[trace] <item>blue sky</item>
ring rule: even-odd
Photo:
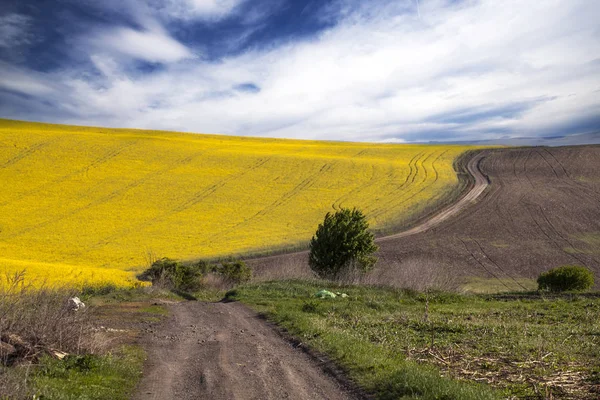
[[[4,0],[0,6],[0,117],[85,125],[144,128],[273,137],[392,142],[478,140],[528,136],[533,137],[600,132],[600,2],[592,0],[369,0]]]

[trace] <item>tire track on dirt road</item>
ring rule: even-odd
[[[148,356],[142,379],[133,398],[135,400],[182,399],[211,399],[215,400],[228,399],[324,399],[343,400],[360,398],[358,393],[347,385],[335,379],[324,370],[328,363],[318,360],[290,344],[278,332],[255,313],[240,303],[210,303],[189,301],[170,305],[170,317],[155,331],[148,334],[143,340]]]

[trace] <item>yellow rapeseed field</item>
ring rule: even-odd
[[[135,273],[145,268],[149,257],[168,257],[180,259],[196,259],[293,247],[308,241],[326,212],[341,207],[359,207],[368,216],[371,226],[380,229],[401,224],[441,199],[458,186],[452,163],[468,147],[452,146],[372,144],[267,139],[120,129],[91,128],[0,120],[0,272],[26,269],[29,278],[49,282],[63,281],[129,284]]]

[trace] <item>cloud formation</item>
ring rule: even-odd
[[[32,37],[29,32],[32,19],[25,15],[14,13],[11,13],[0,16],[0,47],[7,48],[12,48],[31,43]]]
[[[235,8],[246,0],[164,0],[166,1],[154,2],[153,6],[162,12],[166,12],[172,17],[183,19],[192,19],[217,20],[226,16],[235,10]]]
[[[127,56],[136,59],[150,62],[171,63],[194,57],[188,48],[171,37],[164,32],[142,31],[124,27],[117,27],[100,32],[90,38],[89,43],[93,48],[108,54],[115,54],[121,56]]]
[[[268,22],[292,7],[284,1],[274,1],[270,15],[249,25],[239,11],[251,2],[231,1],[175,0],[163,3],[169,11],[167,19],[153,1],[144,8],[113,7],[138,24],[130,26],[101,23],[71,39],[81,62],[48,71],[35,71],[26,65],[0,64],[0,116],[71,123],[279,137],[396,142],[438,140],[468,140],[555,134],[561,128],[567,134],[599,130],[600,100],[600,4],[583,0],[561,1],[421,0],[418,12],[414,1],[336,1],[314,11],[309,0],[292,15],[305,20],[300,34],[290,36],[283,25]],[[229,42],[243,43],[258,32],[272,32],[273,36],[213,59],[206,54],[219,54],[210,43]],[[207,36],[220,38],[215,42],[208,41]],[[307,35],[306,27],[315,27]],[[285,31],[287,40],[279,40]]]

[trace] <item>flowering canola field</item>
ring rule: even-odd
[[[48,283],[73,282],[132,284],[135,274],[146,267],[149,256],[194,259],[272,250],[296,246],[308,242],[325,213],[337,208],[357,206],[365,212],[373,229],[397,226],[431,206],[456,189],[458,182],[451,163],[468,147],[449,146],[372,144],[267,139],[120,129],[91,128],[0,120],[0,271],[13,272],[26,269],[29,279]]]

